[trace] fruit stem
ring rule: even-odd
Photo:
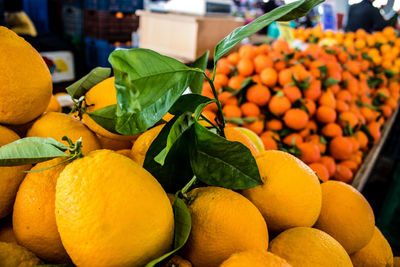
[[[197,177],[194,175],[190,181],[182,188],[181,192],[183,196],[185,196],[187,192],[197,180]]]
[[[218,109],[217,113],[216,120],[218,127],[218,131],[220,135],[221,136],[225,138],[225,134],[224,130],[225,126],[225,120],[222,111],[222,107],[220,102],[218,98],[218,95],[215,88],[212,80],[207,76],[205,72],[203,72],[203,74],[209,83],[212,89],[216,102]]]
[[[206,116],[202,115],[200,115],[201,118],[212,125],[212,126],[218,130],[219,130],[219,127],[209,120]]]

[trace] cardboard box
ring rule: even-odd
[[[139,39],[139,47],[151,49],[165,55],[179,59],[183,61],[190,62],[202,55],[206,50],[210,50],[210,58],[212,58],[215,47],[219,41],[236,28],[244,25],[244,21],[238,18],[222,16],[218,17],[201,16],[165,13],[158,13],[143,11],[137,11],[136,13],[139,17],[140,32]]]

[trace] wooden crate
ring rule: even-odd
[[[165,55],[186,61],[193,61],[200,56],[207,50],[210,50],[210,58],[212,58],[214,49],[218,42],[236,28],[240,26],[244,25],[244,21],[233,17],[214,17],[164,13],[157,13],[144,11],[140,10],[135,13],[139,16],[140,33],[139,38],[139,47],[151,49]]]

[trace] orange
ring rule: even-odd
[[[236,97],[231,95],[233,94],[225,90],[225,92],[220,92],[222,93],[218,94],[218,98],[221,103],[221,104],[226,105],[237,105],[238,101]]]
[[[336,180],[347,183],[351,183],[351,182],[353,178],[353,174],[351,170],[347,165],[342,163],[338,163],[336,166],[336,170],[334,174],[333,173],[333,178]]]
[[[253,46],[249,45],[244,45],[239,48],[239,54],[240,58],[245,59],[252,59],[256,56],[255,49]]]
[[[235,52],[232,53],[227,56],[227,58],[230,64],[231,63],[233,65],[235,65],[239,62],[240,58],[239,53]]]
[[[308,120],[308,115],[304,110],[295,108],[296,109],[291,109],[286,112],[283,119],[287,127],[288,127],[295,130],[300,130],[306,127]]]
[[[245,266],[260,267],[290,267],[293,265],[288,264],[285,260],[265,250],[251,250],[232,254],[231,256],[220,265],[220,267],[241,267]]]
[[[45,112],[60,112],[62,111],[62,107],[61,107],[60,103],[54,95],[52,95],[49,103],[47,107]]]
[[[300,159],[306,163],[308,163],[317,162],[320,158],[320,150],[318,146],[318,145],[315,144],[310,142],[305,142],[298,145],[299,150],[300,148],[301,154]]]
[[[254,66],[251,60],[246,58],[243,58],[238,62],[237,67],[239,74],[246,77],[251,75],[252,74],[254,70]]]
[[[285,86],[282,91],[283,91],[286,97],[293,103],[298,100],[302,97],[301,91],[295,86]]]
[[[367,135],[363,132],[362,131],[359,131],[355,132],[354,136],[357,140],[361,149],[363,149],[367,147],[368,143],[368,139]]]
[[[0,26],[0,38],[1,42],[0,49],[0,66],[2,73],[0,76],[0,124],[8,124],[17,125],[29,122],[41,115],[46,109],[50,101],[52,94],[52,81],[49,69],[40,54],[27,42],[12,31],[4,27]]]
[[[131,155],[133,160],[141,166],[143,166],[143,165],[147,151],[153,142],[161,131],[164,125],[165,124],[161,124],[148,130],[140,135],[139,136],[134,143],[131,150]]]
[[[321,96],[321,81],[315,79],[310,82],[310,87],[307,89],[303,90],[303,93],[305,98],[308,99],[315,101]]]
[[[222,58],[219,60],[218,61],[216,69],[216,73],[221,73],[227,75],[229,75],[231,73],[233,65],[229,62],[229,60],[225,58]]]
[[[246,79],[242,76],[238,75],[237,76],[233,76],[229,79],[228,84],[229,87],[235,90],[239,90],[241,88],[242,82]]]
[[[274,232],[279,232],[297,226],[312,226],[319,216],[321,199],[319,182],[317,177],[311,169],[300,160],[288,153],[276,150],[269,150],[260,153],[256,156],[256,160],[262,180],[264,184],[242,191],[243,195],[256,205],[263,215],[268,224],[268,228]],[[282,212],[282,210],[289,210],[292,212]]]
[[[380,140],[381,134],[381,124],[377,122],[370,122],[367,126],[369,131],[374,139],[374,144],[375,144]]]
[[[339,266],[346,267],[353,267],[350,258],[343,247],[334,238],[320,230],[308,227],[295,227],[281,233],[270,242],[270,251],[288,261],[288,263],[294,266],[315,267],[335,267]]]
[[[248,200],[238,193],[224,188],[208,186],[194,189],[188,193],[190,204],[188,205],[192,222],[192,229],[188,240],[181,253],[186,258],[195,266],[203,267],[217,267],[234,253],[250,250],[266,250],[268,247],[268,231],[267,226],[259,210]]]
[[[276,119],[272,119],[268,121],[266,121],[266,125],[265,126],[267,130],[277,131],[282,130],[283,126],[283,124],[281,120]]]
[[[309,164],[309,166],[315,173],[316,171],[317,176],[324,182],[328,180],[329,180],[330,176],[328,169],[321,163],[316,162]]]
[[[231,128],[226,128],[224,132],[225,132],[226,139],[230,140],[231,141],[236,141],[241,143],[246,146],[254,156],[263,150],[263,144],[262,142],[256,134],[256,137],[258,142],[254,142],[248,135],[248,130],[244,128],[236,127],[229,127]]]
[[[277,142],[274,139],[271,135],[267,134],[262,134],[260,137],[264,145],[265,150],[277,150],[278,148]]]
[[[254,58],[254,62],[255,70],[256,72],[261,74],[264,69],[271,68],[271,70],[273,66],[273,62],[272,60],[269,56],[261,54],[259,55],[258,55]],[[275,73],[276,75],[276,72]]]
[[[348,167],[354,174],[355,170],[356,172],[358,168],[358,164],[354,161],[350,160],[346,160],[339,163],[343,166],[344,166]]]
[[[349,91],[345,90],[343,90],[343,89],[339,91],[336,95],[337,100],[341,100],[349,103],[352,100],[352,96]]]
[[[256,85],[251,86],[248,90],[246,94],[246,99],[250,102],[257,104],[259,106],[263,106],[267,104],[270,99],[271,95],[271,94],[268,88],[267,87],[260,84],[256,84]]]
[[[349,111],[349,106],[345,101],[341,100],[337,100],[336,103],[336,110],[339,112],[344,112]]]
[[[316,111],[316,106],[315,102],[309,99],[304,99],[302,102],[303,106],[306,107],[307,110],[310,117],[314,115]]]
[[[316,117],[319,122],[324,123],[331,123],[335,122],[336,118],[336,112],[334,109],[334,108],[327,106],[320,106],[316,111]]]
[[[128,149],[130,150],[132,146],[132,141],[128,140],[119,140],[107,138],[100,135],[96,135],[100,143],[101,147],[101,148],[106,149],[115,150]]]
[[[351,254],[366,246],[371,239],[373,235],[375,223],[374,215],[372,209],[366,199],[355,189],[351,186],[341,182],[335,181],[328,181],[322,184],[321,183],[322,195],[322,206],[321,213],[314,227],[327,233],[337,240],[346,250],[348,254]]]
[[[336,108],[336,100],[333,93],[329,90],[325,91],[327,92],[322,93],[322,94],[318,101],[321,106],[326,106],[331,108],[334,109]]]
[[[258,117],[260,114],[260,108],[255,104],[251,102],[246,102],[240,106],[240,108],[244,117]]]
[[[307,141],[314,144],[318,146],[319,149],[321,154],[324,154],[326,151],[326,144],[321,142],[321,137],[319,135],[315,134],[314,134],[307,137],[306,140]]]
[[[354,113],[350,112],[341,112],[338,119],[340,125],[343,127],[345,127],[349,126],[352,128],[354,128],[358,123],[359,122],[357,117]]]
[[[326,136],[327,137],[333,138],[334,137],[342,136],[343,134],[341,127],[338,124],[334,123],[329,123],[325,125],[321,130],[322,135]]]
[[[385,104],[387,105],[381,105],[379,108],[381,109],[382,113],[383,114],[385,118],[389,118],[392,114],[393,110],[392,109],[389,105]]]
[[[262,70],[260,74],[260,78],[262,83],[269,87],[274,87],[276,84],[278,79],[278,75],[275,69],[271,68],[272,67],[267,67]]]
[[[287,135],[283,140],[284,143],[290,146],[296,145],[297,146],[304,142],[302,136],[296,133],[292,133],[292,134]]]
[[[222,110],[223,113],[226,118],[238,118],[242,117],[242,112],[240,108],[235,105],[225,105]]]
[[[279,83],[282,86],[284,86],[288,84],[293,82],[293,81],[292,77],[293,73],[291,69],[283,69],[285,70],[281,70],[278,75]]]
[[[345,137],[339,136],[332,139],[329,145],[329,151],[333,158],[337,160],[348,160],[353,150],[353,146],[351,141],[347,138]]]
[[[253,122],[247,123],[242,124],[244,125],[242,126],[248,129],[249,129],[254,132],[258,135],[259,135],[263,132],[264,128],[264,121],[261,119],[257,119]]]
[[[283,92],[278,92],[277,94],[272,97],[268,105],[269,111],[275,114],[280,115],[284,114],[285,112],[289,110],[291,106],[291,102],[290,101],[287,97],[283,96]]]

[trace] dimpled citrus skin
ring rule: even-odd
[[[170,250],[172,245],[174,229],[173,211],[167,195],[161,186],[153,176],[132,160],[111,150],[98,150],[92,152],[83,158],[73,161],[62,171],[57,182],[55,207],[56,221],[63,245],[76,266],[142,266]]]
[[[12,31],[4,27],[0,26],[0,67],[1,71],[0,76],[0,123],[5,124],[23,124],[34,119],[43,113],[46,109],[49,103],[52,93],[52,82],[50,73],[46,64],[38,52],[27,42]]]
[[[164,125],[164,124],[155,127],[143,133],[137,138],[132,147],[131,153],[132,155],[133,160],[137,162],[140,166],[144,166],[143,165],[147,151],[151,145],[152,143],[161,131]]]
[[[68,145],[68,142],[62,140],[62,137],[65,136],[69,137],[74,143],[80,138],[82,138],[82,150],[83,154],[87,154],[91,151],[96,150],[101,148],[100,144],[95,134],[90,131],[83,123],[76,119],[70,116],[63,113],[54,112],[50,112],[45,114],[36,121],[28,131],[27,134],[28,137],[51,137],[64,144]]]
[[[377,267],[375,266],[392,267],[393,265],[393,254],[390,246],[388,242],[377,227],[375,227],[373,236],[369,243],[364,247],[360,250],[352,254],[351,257],[354,267]]]
[[[117,104],[117,100],[115,84],[115,77],[111,77],[104,80],[93,87],[86,93],[85,97],[87,108],[87,113],[93,112],[102,108],[116,104]],[[105,137],[118,140],[131,140],[136,138],[136,135],[131,136],[127,136],[115,134],[110,132],[102,127],[98,124],[88,115],[84,113],[82,117],[83,122],[94,132]]]
[[[294,267],[353,267],[350,258],[343,247],[333,238],[327,234],[317,229],[306,227],[296,227],[284,231],[271,241],[269,251],[285,259]]]
[[[25,175],[24,171],[28,170],[32,165],[21,165],[23,166],[7,167],[0,167],[0,219],[6,216],[11,212],[15,197],[19,186]],[[0,147],[2,146],[20,139],[16,133],[9,129],[5,127],[0,125]]]
[[[366,246],[371,239],[374,231],[375,221],[373,211],[368,202],[358,191],[351,186],[339,181],[328,181],[322,184],[321,183],[322,195],[322,207],[320,216],[314,227],[327,233],[337,240],[346,250],[350,254],[355,252]]]
[[[15,267],[32,267],[36,266],[40,263],[40,259],[36,257],[33,253],[29,251],[25,248],[14,243],[10,243],[0,242],[0,266]]]
[[[218,187],[205,187],[201,188],[197,188],[188,193],[189,201],[189,209],[192,221],[192,229],[188,240],[181,254],[186,258],[196,267],[214,267],[218,266],[231,255],[237,252],[249,250],[267,250],[268,246],[268,231],[267,226],[262,216],[256,207],[249,201],[241,195],[231,190]]]
[[[66,165],[66,163],[59,165],[66,158],[57,158],[52,160],[40,163],[33,167],[32,170],[38,170],[53,166],[56,166],[46,170],[28,173],[19,188],[14,205],[13,214],[13,227],[16,238],[19,244],[27,248],[41,258],[49,262],[62,263],[68,262],[69,258],[62,244],[57,228],[55,217],[55,197],[56,183],[59,175]]]
[[[254,205],[258,207],[268,224],[269,229],[273,231],[282,231],[286,229],[298,226],[312,226],[318,218],[321,207],[321,191],[318,179],[314,172],[305,164],[295,157],[285,152],[274,150],[271,150],[262,152],[256,156],[256,160],[262,180],[264,184],[243,191],[243,195],[249,199]]]
[[[287,261],[283,259],[278,256],[266,251],[260,250],[250,250],[252,251],[247,251],[236,253],[232,255],[219,266],[222,267],[277,267],[293,267]]]

